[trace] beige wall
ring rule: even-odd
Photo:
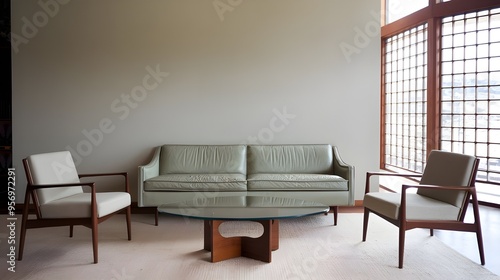
[[[25,183],[21,159],[30,154],[67,149],[71,150],[81,172],[126,170],[130,172],[133,194],[136,198],[137,166],[148,162],[155,146],[167,143],[221,144],[255,142],[267,144],[296,143],[328,143],[338,146],[345,161],[356,167],[356,199],[362,198],[365,171],[378,169],[379,149],[379,70],[380,52],[378,19],[380,0],[344,1],[332,0],[53,0],[35,1],[12,1],[13,58],[13,131],[14,163],[17,173],[18,201],[22,201]]]

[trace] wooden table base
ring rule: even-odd
[[[210,251],[211,251],[211,262],[217,262],[242,256],[270,263],[271,261],[271,252],[279,248],[279,224],[278,220],[254,220],[264,226],[264,233],[259,238],[243,237],[231,237],[227,238],[222,236],[219,231],[219,225],[226,221],[223,220],[206,220],[204,223],[204,249]]]

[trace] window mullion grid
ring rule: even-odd
[[[386,70],[385,75],[392,75],[390,82],[385,84],[385,90],[386,100],[390,100],[391,104],[386,104],[386,109],[389,105],[392,109],[385,114],[386,124],[386,141],[385,146],[391,150],[385,152],[390,154],[386,157],[386,165],[400,169],[421,172],[423,166],[421,162],[422,158],[420,155],[425,142],[425,134],[420,131],[425,127],[424,121],[418,119],[424,117],[425,110],[420,107],[425,105],[425,98],[421,96],[423,91],[426,87],[425,82],[425,73],[420,73],[422,67],[425,67],[425,48],[421,47],[425,44],[426,27],[420,26],[394,36],[386,40],[386,45],[393,53],[389,55],[386,51],[386,63],[392,62],[389,72]],[[389,125],[388,120],[392,121]]]

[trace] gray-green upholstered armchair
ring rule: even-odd
[[[26,234],[27,229],[60,226],[70,226],[70,237],[73,237],[73,225],[81,225],[91,228],[93,248],[94,263],[98,263],[98,224],[104,221],[116,213],[125,211],[128,237],[131,241],[131,224],[130,220],[131,214],[131,197],[129,191],[128,176],[126,172],[116,173],[78,174],[71,155],[68,151],[32,155],[22,160],[24,165],[28,183],[25,196],[21,229],[18,259],[22,260]],[[124,178],[122,191],[110,192],[97,192],[95,182],[80,182],[81,177],[111,176],[116,175]],[[36,219],[29,218],[30,201],[33,203]],[[84,192],[82,187],[89,188],[90,192]]]
[[[480,256],[481,264],[485,264],[484,252],[475,182],[479,161],[476,157],[455,153],[433,150],[429,156],[424,171],[421,175],[374,172],[368,172],[366,176],[365,196],[363,201],[364,211],[363,234],[363,241],[366,241],[369,214],[373,213],[399,227],[399,268],[403,267],[405,236],[405,231],[416,228],[423,228],[430,229],[430,234],[433,235],[433,229],[464,231],[476,233]],[[402,193],[382,192],[370,192],[370,179],[372,175],[385,176],[421,177],[418,185],[402,185]],[[464,222],[465,215],[469,201],[471,201],[474,213],[474,223]],[[407,192],[409,188],[417,188],[416,193]]]

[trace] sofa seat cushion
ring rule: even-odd
[[[208,194],[204,196],[198,196],[192,199],[169,204],[163,204],[162,207],[183,207],[189,209],[195,209],[201,207],[206,208],[215,207],[219,208],[226,207],[230,208],[239,207],[237,208],[245,207],[247,204],[245,195],[223,196],[215,196],[214,197],[215,193],[211,194]]]
[[[145,180],[144,187],[145,191],[246,191],[247,187],[245,175],[241,174],[165,174]]]
[[[248,174],[248,191],[255,191],[257,190],[261,191],[265,190],[286,191],[300,190],[309,191],[333,190],[344,191],[348,190],[348,181],[340,176],[324,174],[270,174],[263,173],[259,174]]]
[[[270,207],[270,205],[274,205],[271,207],[284,207],[282,208],[291,207],[317,207],[319,202],[307,201],[300,199],[289,198],[283,197],[261,196],[247,196],[247,205],[253,207]]]

